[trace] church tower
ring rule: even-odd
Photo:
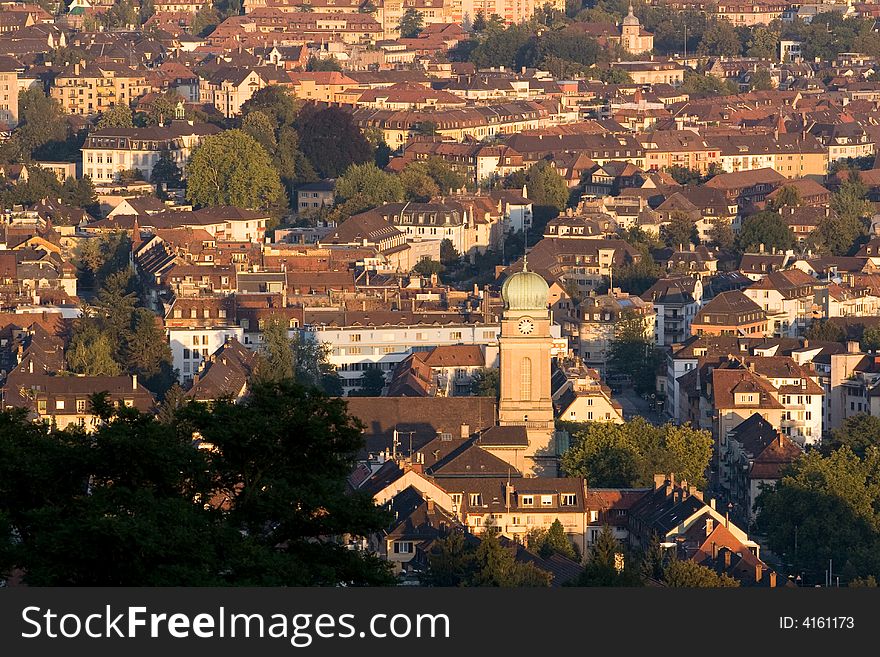
[[[550,331],[551,321],[548,306],[549,287],[543,277],[529,270],[525,259],[523,270],[508,277],[501,290],[504,307],[501,323],[500,350],[500,384],[499,425],[504,426],[525,426],[528,436],[528,447],[523,455],[532,463],[534,473],[555,476],[557,460],[554,439],[554,417],[551,394],[551,349],[553,341]]]
[[[628,15],[623,20],[620,28],[621,32],[621,45],[628,53],[639,53],[653,49],[653,38],[652,36],[650,45],[642,40],[642,28],[639,19],[634,15],[632,6],[630,3]]]

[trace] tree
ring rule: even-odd
[[[685,93],[694,98],[700,98],[716,96],[724,96],[738,93],[738,88],[734,82],[722,79],[716,76],[709,74],[702,75],[686,69],[681,90]]]
[[[202,585],[303,586],[380,585],[394,583],[386,564],[361,551],[348,549],[344,536],[367,536],[385,528],[390,519],[367,495],[346,491],[347,475],[363,442],[360,424],[345,413],[345,403],[289,383],[255,388],[243,403],[186,404],[177,413],[189,429],[178,431],[135,409],[110,407],[105,400],[94,400],[104,420],[88,438],[80,428],[62,432],[31,424],[21,412],[0,414],[0,514],[19,536],[14,558],[29,585],[178,586]],[[192,448],[193,430],[218,449],[212,452]]]
[[[150,173],[150,183],[157,185],[163,185],[167,188],[178,189],[183,186],[182,177],[182,171],[175,161],[170,150],[166,147],[161,150],[159,156]]]
[[[351,113],[335,106],[317,110],[311,106],[310,111],[301,111],[295,126],[300,136],[300,149],[310,161],[320,176],[334,178],[343,174],[351,165],[372,162],[373,158],[372,147],[358,127],[354,124]]]
[[[355,214],[389,202],[403,201],[404,189],[399,177],[387,173],[381,170],[373,163],[368,163],[351,165],[336,182],[335,189],[337,199],[340,203],[340,211],[346,215]]]
[[[759,69],[750,75],[750,89],[756,91],[769,91],[774,89],[775,87],[772,76],[769,70],[765,69]]]
[[[473,586],[506,587],[545,587],[550,585],[551,578],[550,574],[538,568],[533,564],[517,562],[511,549],[501,543],[498,530],[494,528],[489,528],[481,534],[481,539],[474,555],[474,571],[469,577],[468,585]]]
[[[857,172],[853,171],[848,178],[832,196],[830,207],[832,212],[822,219],[809,240],[811,245],[818,250],[828,252],[834,255],[847,255],[855,250],[860,239],[868,232],[866,218],[872,216],[873,209],[870,203],[866,200],[867,188],[861,181]]]
[[[66,178],[61,188],[61,196],[63,203],[76,207],[85,209],[91,213],[96,214],[97,199],[95,189],[91,179],[87,176],[79,179],[71,178]]]
[[[690,561],[673,559],[664,571],[663,580],[667,586],[675,588],[709,588],[740,587],[740,582],[724,574],[719,574],[709,568]]]
[[[765,487],[756,502],[758,529],[766,534],[769,548],[776,554],[782,555],[791,572],[804,572],[804,585],[823,582],[830,559],[843,581],[880,574],[880,518],[877,510],[880,506],[880,452],[875,446],[866,446],[864,458],[860,458],[849,446],[843,445],[826,456],[815,450],[807,452],[788,469],[775,487]]]
[[[311,72],[322,71],[334,71],[341,72],[343,69],[342,63],[334,56],[322,58],[318,58],[313,55],[311,55],[307,63],[306,70]]]
[[[443,265],[437,261],[426,257],[420,260],[412,269],[412,271],[426,277],[430,277],[436,275],[438,275],[444,271]]]
[[[198,10],[193,18],[191,29],[193,34],[202,37],[209,35],[217,26],[223,20],[219,13],[212,5],[208,4],[203,6]]]
[[[161,322],[157,324],[158,317],[150,310],[145,308],[137,308],[131,314],[128,330],[123,333],[122,361],[129,372],[135,373],[144,379],[145,386],[151,390],[165,392],[174,383],[174,375],[172,366],[173,358]]]
[[[486,18],[484,10],[478,10],[475,15],[472,27],[473,31],[479,33],[485,31],[486,27]]]
[[[414,162],[405,167],[399,174],[400,181],[404,189],[406,200],[417,202],[426,202],[439,195],[440,189],[432,178],[428,175],[426,163],[418,162]]]
[[[520,62],[519,57],[521,52],[528,44],[531,37],[529,29],[525,26],[513,25],[506,29],[491,28],[487,25],[486,36],[475,48],[471,54],[471,60],[478,68],[495,67],[503,66],[508,67],[516,67]]]
[[[434,542],[428,557],[428,567],[424,583],[429,586],[444,587],[463,586],[474,567],[474,548],[469,543],[469,539],[473,541],[478,540],[463,531],[452,531],[446,536]]]
[[[527,537],[527,546],[530,551],[538,553],[543,558],[548,558],[554,554],[559,554],[575,561],[580,561],[580,556],[576,545],[569,540],[562,524],[557,517],[547,530],[539,529],[533,530]]]
[[[262,357],[258,364],[256,378],[261,381],[276,382],[294,379],[296,367],[293,347],[288,332],[288,325],[284,318],[275,316],[266,319],[262,332],[263,340],[260,353]]]
[[[247,113],[242,120],[241,129],[259,143],[267,152],[271,154],[276,152],[278,145],[276,137],[276,131],[278,127],[273,121],[267,113],[261,110],[252,110]]]
[[[482,368],[473,374],[471,381],[471,394],[475,396],[493,397],[497,399],[500,393],[500,371],[496,368]]]
[[[590,549],[585,569],[577,581],[577,585],[581,586],[600,587],[619,586],[632,587],[642,585],[641,575],[631,569],[631,560],[626,558],[624,551],[615,537],[610,526],[604,524]]]
[[[846,447],[859,457],[864,459],[870,447],[880,448],[880,418],[865,414],[859,414],[846,418],[842,426],[832,429],[830,437],[823,445],[832,451]]]
[[[19,124],[13,133],[13,138],[23,154],[29,157],[39,148],[53,142],[60,142],[65,140],[68,134],[67,125],[60,105],[57,100],[46,96],[41,89],[33,87],[19,93]]]
[[[633,82],[632,76],[625,69],[607,66],[607,68],[600,68],[598,72],[598,79],[607,84],[615,85],[632,84]]]
[[[769,210],[777,211],[786,206],[795,207],[803,204],[803,200],[797,187],[790,185],[785,185],[777,191],[775,196],[767,202],[767,206]]]
[[[838,324],[834,323],[827,320],[814,320],[806,331],[804,336],[809,340],[814,341],[837,342],[844,342],[847,336],[844,330]]]
[[[880,348],[880,326],[873,326],[865,328],[863,332],[861,341],[861,347],[864,351],[877,352]]]
[[[735,236],[730,222],[724,219],[716,219],[711,221],[711,227],[707,232],[707,236],[712,243],[720,249],[724,250],[728,250],[734,247],[735,243]]]
[[[199,206],[231,206],[254,209],[268,209],[281,200],[284,195],[279,176],[265,150],[251,137],[240,130],[229,130],[208,137],[193,151],[188,168],[187,200]]]
[[[687,213],[679,211],[672,211],[669,223],[662,227],[662,237],[667,246],[674,248],[686,248],[686,244],[699,244],[699,238],[694,220]]]
[[[674,472],[690,483],[702,488],[706,485],[705,472],[711,458],[713,441],[710,433],[687,425],[677,426],[668,424],[658,427],[647,422],[644,418],[638,417],[621,424],[593,422],[567,424],[572,444],[561,460],[562,469],[568,476],[583,477],[598,487],[627,487],[652,485],[655,472]]]
[[[360,379],[361,387],[356,396],[377,397],[381,396],[386,383],[385,376],[378,367],[370,367],[363,372]]]
[[[546,161],[542,161],[529,167],[526,174],[526,182],[528,198],[533,202],[533,216],[536,223],[539,227],[559,214],[567,206],[569,195],[567,184],[560,174]]]
[[[459,262],[461,256],[454,246],[451,240],[445,237],[441,242],[440,247],[440,263],[447,267],[453,266]]]
[[[785,251],[794,247],[796,242],[794,234],[779,214],[771,211],[762,211],[748,217],[744,220],[736,241],[737,247],[741,252],[755,252],[763,245],[766,250],[774,248]]]
[[[675,181],[682,185],[699,184],[703,179],[703,174],[698,170],[693,169],[680,165],[674,165],[666,168],[666,172],[670,174]]]
[[[708,27],[703,34],[697,53],[702,55],[725,56],[740,56],[742,52],[742,45],[731,22],[723,19],[710,20]]]
[[[116,104],[102,112],[96,125],[97,130],[112,127],[133,127],[132,114],[130,107],[124,104]]]
[[[749,57],[755,57],[774,61],[778,60],[780,32],[767,27],[758,26],[751,29],[749,38],[746,45],[746,55]]]
[[[658,279],[661,273],[660,268],[651,255],[648,249],[637,246],[642,254],[641,258],[626,263],[622,265],[612,265],[614,286],[631,294],[640,295],[650,288]]]
[[[656,348],[645,317],[631,310],[622,312],[615,328],[615,338],[610,342],[607,352],[607,368],[611,372],[630,374],[636,391],[640,394],[653,391],[656,386],[656,371],[660,363],[661,358]]]
[[[120,365],[113,359],[114,347],[109,335],[101,331],[96,322],[88,318],[80,318],[74,326],[73,333],[66,354],[67,365],[73,372],[89,376],[112,376],[119,375],[122,371]]]
[[[414,38],[418,36],[424,28],[424,15],[415,8],[410,7],[405,11],[400,20],[399,25],[400,36],[403,38]]]
[[[272,120],[274,129],[278,129],[283,126],[292,125],[296,120],[302,108],[302,103],[291,94],[286,88],[279,85],[270,85],[256,91],[241,107],[243,119],[253,112],[259,111]]]

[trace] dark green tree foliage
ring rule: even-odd
[[[848,417],[844,422],[843,425],[832,430],[830,437],[822,446],[832,451],[845,447],[850,449],[861,458],[865,458],[870,447],[880,448],[880,418],[865,414],[861,414]]]
[[[297,332],[290,337],[287,320],[281,316],[273,316],[266,319],[263,329],[263,344],[260,352],[255,374],[257,382],[272,383],[294,380],[302,385],[322,389],[328,394],[340,393],[338,377],[327,360],[328,350],[327,346],[303,337]]]
[[[622,424],[592,422],[584,423],[567,423],[571,438],[571,446],[562,458],[561,465],[566,475],[586,478],[595,487],[627,487],[652,485],[654,473],[671,472],[692,484],[702,488],[706,483],[705,472],[712,454],[712,439],[709,432],[693,428],[689,425],[672,425],[654,426],[639,416],[630,421]]]
[[[610,526],[604,524],[591,548],[584,571],[577,582],[577,586],[600,587],[637,587],[642,586],[641,576],[633,567],[633,563],[615,537]],[[623,568],[617,568],[620,564],[618,554],[623,558]]]
[[[335,189],[338,205],[337,211],[342,215],[342,220],[353,214],[359,213],[389,202],[403,201],[405,191],[399,176],[392,175],[381,170],[371,162],[352,165],[336,182]]]
[[[438,275],[444,271],[443,265],[438,261],[427,258],[423,258],[413,267],[412,271],[426,277],[430,277],[434,275]]]
[[[183,186],[181,169],[174,160],[172,155],[169,149],[166,148],[160,151],[159,157],[154,165],[150,175],[150,182],[157,185],[163,185],[169,188],[178,189]]]
[[[783,251],[794,247],[796,242],[795,236],[784,220],[778,213],[770,211],[763,211],[748,217],[744,220],[736,241],[737,248],[742,252],[757,252],[762,244],[767,252],[775,248]]]
[[[475,373],[472,377],[471,384],[471,395],[478,396],[493,397],[497,399],[500,393],[500,371],[496,368],[482,368]]]
[[[209,5],[205,5],[198,10],[193,19],[191,27],[191,31],[195,35],[202,37],[209,35],[217,26],[222,20],[220,13],[213,7]]]
[[[770,210],[776,211],[786,206],[795,207],[800,206],[804,203],[797,187],[790,185],[786,185],[781,187],[776,195],[773,199],[768,200],[767,207]]]
[[[814,320],[805,333],[805,337],[810,340],[834,342],[844,342],[847,336],[845,332],[838,324],[825,320]]]
[[[654,344],[653,335],[647,328],[646,318],[631,310],[624,312],[618,320],[614,338],[609,345],[607,363],[610,372],[629,375],[637,392],[641,394],[654,391],[656,386],[656,372],[663,357]]]
[[[97,130],[110,127],[133,127],[133,117],[131,109],[127,105],[121,104],[116,104],[102,112],[96,125]]]
[[[429,557],[429,568],[426,580],[430,586],[455,586],[512,587],[545,587],[550,585],[551,578],[550,574],[538,568],[534,564],[517,562],[512,548],[502,544],[497,528],[490,528],[481,534],[478,544],[460,532],[454,532],[436,543]]]
[[[334,56],[322,58],[312,56],[308,59],[306,70],[311,72],[320,71],[336,71],[338,72],[343,70],[342,63]]]
[[[412,7],[406,9],[400,20],[399,24],[400,36],[403,38],[415,38],[424,30],[424,18],[423,13]]]
[[[860,341],[861,347],[864,351],[877,352],[880,348],[880,327],[876,326],[866,328],[863,332],[862,337]]]
[[[691,561],[673,559],[664,570],[663,582],[668,586],[675,588],[713,588],[740,587],[739,581],[725,574],[718,574],[714,570]]]
[[[31,88],[19,93],[19,124],[13,132],[12,141],[23,157],[29,158],[39,149],[53,142],[64,142],[68,136],[68,128],[60,105],[56,100],[46,96],[41,89]]]
[[[358,127],[354,123],[350,113],[337,107],[318,109],[311,105],[301,111],[295,125],[300,136],[300,148],[321,177],[337,177],[343,174],[351,165],[367,163],[373,161],[373,149]]]
[[[135,279],[125,265],[117,263],[121,258],[118,253],[100,265],[98,270],[101,283],[97,296],[93,315],[80,318],[74,325],[69,346],[66,354],[68,365],[73,372],[89,375],[116,375],[125,372],[139,375],[144,386],[160,396],[172,385],[176,377],[172,365],[172,356],[163,330],[157,322],[157,317],[150,309],[139,307]],[[120,240],[119,245],[131,244],[127,239]],[[101,276],[101,269],[109,272]]]
[[[508,67],[518,67],[522,60],[520,52],[526,49],[531,38],[531,31],[524,25],[513,25],[506,29],[491,29],[487,27],[486,36],[473,51],[470,58],[478,68],[497,67],[503,66]]]
[[[533,216],[537,228],[542,228],[545,223],[559,214],[567,205],[569,197],[569,192],[566,182],[558,172],[546,161],[542,161],[531,166],[526,173],[526,184],[528,197],[533,203]]]
[[[346,494],[346,479],[362,441],[359,425],[345,413],[344,403],[289,383],[257,388],[245,404],[218,402],[211,408],[194,403],[179,411],[180,416],[219,449],[213,452],[193,448],[191,431],[178,431],[133,409],[111,409],[101,398],[94,401],[107,421],[90,437],[77,430],[50,432],[27,421],[23,413],[0,413],[0,516],[22,539],[11,546],[0,530],[0,569],[23,568],[28,585],[59,586],[332,585],[386,584],[392,582],[385,565],[374,558],[346,548],[340,537],[367,535],[384,527],[389,520],[365,494]]]
[[[82,208],[93,215],[97,215],[99,210],[95,189],[90,177],[86,176],[80,179],[66,178],[61,188],[61,198],[64,203],[72,206]]]
[[[461,255],[455,248],[451,240],[445,238],[441,241],[440,250],[440,262],[445,266],[453,266],[459,262]]]
[[[652,256],[646,245],[640,244],[635,246],[641,253],[642,257],[637,261],[626,262],[624,265],[612,265],[614,287],[618,287],[623,291],[631,294],[640,295],[652,286],[659,278],[661,274],[661,269]]]
[[[530,551],[535,552],[544,558],[548,558],[555,554],[559,554],[575,561],[580,561],[580,555],[576,545],[569,540],[559,519],[555,519],[548,529],[536,529],[527,536],[527,546]]]
[[[384,375],[380,369],[376,367],[371,367],[363,372],[361,376],[361,388],[352,394],[355,396],[376,397],[382,396],[381,395],[386,383]]]
[[[699,244],[699,237],[694,220],[686,213],[679,211],[674,211],[670,217],[670,222],[661,228],[661,237],[666,245],[673,248],[686,248],[690,244]]]
[[[742,52],[742,44],[731,21],[723,19],[711,19],[703,35],[697,50],[697,54],[716,56],[740,56]]]
[[[880,462],[880,451],[872,445],[866,448],[864,458],[860,458],[846,445],[825,456],[814,450],[801,457],[773,489],[764,489],[757,502],[759,530],[766,533],[770,549],[779,554],[790,567],[790,572],[803,572],[806,586],[823,583],[829,560],[833,561],[834,573],[845,583],[854,578],[880,575]]]
[[[832,196],[830,207],[834,212],[825,217],[810,237],[810,243],[816,250],[837,255],[848,255],[856,250],[860,241],[868,232],[867,218],[873,215],[873,206],[866,200],[867,188],[861,181],[857,172],[853,171],[848,178]]]
[[[722,79],[710,74],[699,74],[686,69],[681,90],[693,98],[703,98],[707,97],[731,95],[739,92],[738,86],[734,82]]]

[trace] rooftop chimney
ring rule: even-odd
[[[731,553],[730,549],[725,549],[724,552],[724,565],[726,569],[730,568],[731,562]]]
[[[132,390],[137,390],[138,386],[138,381],[137,374],[132,374]]]

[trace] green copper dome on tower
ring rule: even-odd
[[[502,286],[501,293],[505,309],[514,310],[546,310],[548,304],[549,286],[542,276],[528,270],[527,259],[524,258],[522,271],[514,273],[506,279]]]

